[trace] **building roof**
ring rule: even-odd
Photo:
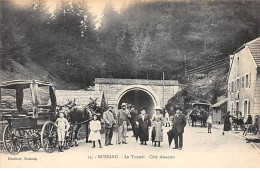
[[[251,41],[244,44],[233,53],[234,56],[237,52],[238,52],[246,47],[248,47],[249,50],[252,55],[257,66],[257,68],[260,68],[260,37],[257,38]],[[229,71],[228,76],[229,77],[232,66],[233,66],[234,59],[233,57]]]
[[[224,99],[223,99],[212,105],[211,108],[215,108],[220,106],[227,102],[228,99],[226,98]]]
[[[260,37],[257,38],[247,43],[246,44],[246,45],[249,49],[253,57],[258,68],[260,67]]]
[[[162,80],[154,80],[138,79],[122,79],[106,78],[95,78],[95,83],[104,84],[114,84],[131,85],[157,85],[161,86],[163,85],[168,86],[172,86],[179,85],[178,82],[178,80],[164,80],[164,84]]]

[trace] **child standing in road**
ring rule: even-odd
[[[57,127],[58,139],[59,143],[59,147],[58,151],[61,152],[65,152],[62,149],[64,144],[65,136],[66,132],[69,130],[70,126],[70,125],[67,119],[65,118],[64,117],[64,112],[60,112],[59,115],[59,119],[58,117],[55,123],[55,124]]]
[[[100,148],[102,148],[101,143],[101,136],[100,132],[101,128],[101,123],[98,119],[97,121],[97,115],[95,115],[94,114],[93,119],[90,123],[90,131],[89,140],[92,140],[93,142],[93,147],[91,148],[95,148],[95,141],[98,141],[99,143]]]
[[[211,130],[213,121],[212,114],[209,114],[207,121],[208,129],[208,133],[211,133]]]

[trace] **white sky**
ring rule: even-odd
[[[143,0],[84,0],[86,1],[86,5],[90,8],[91,13],[95,16],[98,23],[98,26],[100,22],[102,17],[102,13],[106,3],[108,1],[112,2],[113,6],[116,9],[114,10],[120,11],[120,9],[124,8],[122,7],[128,5],[128,4],[140,1],[145,1]],[[11,1],[18,7],[24,7],[31,3],[34,0],[9,0]],[[52,12],[55,10],[57,3],[61,0],[45,0],[50,12]],[[72,0],[67,0],[70,1],[74,1]]]
[[[97,22],[96,26],[99,28],[102,17],[102,13],[106,3],[108,1],[112,2],[113,6],[114,7],[116,11],[120,11],[122,8],[126,7],[131,4],[141,2],[161,1],[198,1],[196,0],[83,0],[86,1],[86,5],[90,8],[90,12],[96,17],[96,22]],[[49,11],[52,12],[55,10],[58,1],[59,2],[61,1],[59,0],[44,0],[49,8]],[[33,1],[33,0],[9,0],[10,1],[11,1],[16,5],[19,7],[23,7],[29,4]],[[80,0],[66,0],[69,1],[82,1]],[[213,1],[211,0],[205,0],[208,1]],[[34,0],[35,1],[37,1],[38,0]]]

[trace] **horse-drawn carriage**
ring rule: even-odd
[[[208,117],[209,111],[209,109],[210,105],[206,103],[198,102],[196,103],[192,103],[190,112],[189,117],[192,123],[192,127],[195,126],[196,128],[196,122],[199,121],[201,122],[201,127],[206,126],[206,122]]]
[[[48,82],[42,81],[31,80],[27,81],[22,81],[18,80],[16,81],[11,81],[5,82],[0,85],[1,98],[5,90],[6,91],[9,92],[9,96],[14,96],[16,106],[13,106],[13,109],[2,106],[0,110],[1,118],[1,127],[4,127],[2,137],[2,141],[5,148],[9,153],[14,154],[18,154],[20,151],[23,145],[27,142],[29,148],[33,151],[38,151],[42,147],[46,152],[50,153],[54,151],[56,147],[57,141],[57,132],[54,123],[56,119],[56,98],[53,84]],[[27,96],[27,102],[31,100],[31,104],[24,109],[25,104],[23,102]],[[46,96],[41,98],[45,100],[44,104],[40,98],[41,95]],[[40,91],[45,92],[41,94],[39,92]]]
[[[10,96],[15,98],[15,105],[11,105],[11,103],[4,101],[10,104],[0,107],[0,116],[1,118],[0,123],[2,128],[4,127],[2,134],[2,141],[5,148],[10,154],[18,154],[26,141],[29,148],[33,151],[37,151],[42,147],[46,152],[51,153],[56,149],[57,143],[57,129],[55,123],[57,117],[56,113],[57,113],[56,107],[57,107],[56,97],[53,84],[48,82],[32,80],[26,81],[17,80],[15,81],[10,81],[0,84],[0,100],[2,106],[2,97]],[[93,113],[101,117],[100,113],[102,112],[101,108],[97,105],[97,99],[94,100],[90,98],[91,102],[86,106],[77,106],[75,103],[75,99],[65,106],[68,110],[66,116],[70,124],[70,128],[65,140],[64,145],[68,150],[72,144],[73,131],[74,133],[75,145],[77,146],[78,133],[81,125],[86,125],[86,142],[88,142],[88,136],[89,132],[88,127],[89,123],[92,119]],[[27,104],[24,103],[26,100]]]

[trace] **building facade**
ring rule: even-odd
[[[142,107],[147,107],[147,112],[149,115],[153,115],[155,106],[161,106],[162,108],[167,104],[168,100],[174,96],[180,89],[179,84],[177,80],[155,80],[133,79],[125,79],[103,78],[96,78],[95,83],[94,90],[89,91],[83,90],[56,90],[57,102],[61,105],[68,103],[68,100],[76,99],[76,104],[84,106],[89,103],[92,99],[97,100],[98,105],[100,106],[103,95],[108,105],[113,106],[115,110],[119,109],[122,103],[127,103],[135,106],[135,107],[139,112]]]
[[[122,103],[127,103],[135,106],[138,111],[144,106],[148,107],[147,108],[147,113],[151,116],[154,112],[154,106],[161,106],[162,108],[167,104],[168,100],[174,96],[179,90],[179,84],[177,80],[156,80],[134,79],[125,79],[103,78],[95,78],[95,94],[99,94],[104,92],[105,98],[107,100],[108,104],[112,106],[116,109],[118,109]]]
[[[212,110],[213,118],[213,122],[215,123],[222,124],[224,123],[224,119],[223,117],[227,112],[227,98],[223,99],[218,101],[218,102],[211,106]]]
[[[241,112],[243,117],[247,118],[248,114],[251,114],[253,117],[260,114],[260,37],[245,44],[237,50],[235,51],[233,55],[230,55],[230,69],[228,79],[228,103],[227,110],[231,112],[232,115],[236,115],[237,112]]]

